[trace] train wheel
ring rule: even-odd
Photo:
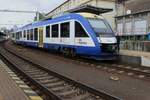
[[[70,52],[71,57],[76,57],[76,53],[74,49],[71,49]]]
[[[63,55],[68,56],[70,54],[70,50],[67,48],[63,48]]]
[[[66,55],[66,52],[64,47],[62,51],[63,55]]]

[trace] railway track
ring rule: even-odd
[[[121,74],[125,73],[126,74],[130,76],[133,76],[137,78],[149,80],[150,74],[150,68],[142,66],[129,65],[123,64],[118,63],[120,62],[115,61],[115,63],[111,61],[107,62],[109,61],[105,62],[103,61],[99,61],[101,62],[89,59],[85,59],[81,57],[77,57],[73,58],[66,56],[65,55],[66,60],[70,61],[68,62],[72,61],[74,63],[81,64],[87,66],[94,67],[98,69],[103,69],[109,72]],[[51,55],[54,55],[55,58],[59,57],[59,60],[61,57],[63,61],[64,60],[64,56],[56,53],[55,53]],[[8,43],[7,45],[9,45]]]
[[[73,62],[80,64],[87,65],[91,67],[94,67],[98,69],[103,69],[108,71],[109,72],[115,72],[115,71],[120,74],[125,73],[129,74],[129,76],[139,76],[139,78],[142,78],[147,77],[145,78],[149,80],[150,74],[150,68],[142,66],[138,66],[132,65],[122,64],[115,62],[116,63],[110,62],[100,62],[92,60],[79,58],[77,59],[72,59]]]
[[[48,100],[87,100],[120,100],[120,99],[116,97],[102,91],[98,91],[90,87],[83,84],[67,78],[63,76],[49,70],[41,66],[29,61],[26,59],[18,55],[11,51],[6,48],[0,47],[0,55],[8,62],[12,65],[13,65],[13,70],[14,70],[27,80],[31,84],[37,88],[40,92],[40,94],[44,95],[45,98],[43,99]]]

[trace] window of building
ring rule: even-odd
[[[75,21],[75,37],[88,37],[87,33],[85,31],[79,22]]]
[[[135,25],[134,30],[134,34],[138,35],[142,34],[140,35],[146,34],[147,25],[147,21],[145,20],[137,20],[136,22],[135,20],[134,27]]]
[[[50,26],[46,26],[46,36],[47,38],[50,37]]]
[[[118,23],[117,26],[117,35],[122,35],[123,33],[123,23]]]
[[[37,41],[38,39],[38,28],[35,28],[34,31],[34,40]]]
[[[70,23],[68,22],[64,23],[62,23],[61,26],[61,37],[69,37],[70,35]]]
[[[52,26],[52,37],[58,37],[59,33],[59,25],[57,24],[53,25]]]
[[[131,22],[126,22],[125,25],[125,30],[124,28],[125,34],[131,35],[132,30],[132,26]]]
[[[31,29],[30,32],[30,40],[33,40],[33,29]]]

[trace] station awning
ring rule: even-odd
[[[84,6],[80,6],[76,8],[69,10],[66,12],[75,13],[85,12],[90,13],[97,14],[97,15],[109,12],[113,11],[113,9],[107,8],[101,8],[89,5],[82,5]]]

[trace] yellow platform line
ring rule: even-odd
[[[23,90],[28,97],[32,100],[44,100],[39,96],[38,95],[38,94],[32,90],[29,86],[24,83],[24,81],[23,81],[9,68],[6,64],[1,61],[3,60],[0,60],[0,68],[3,68],[5,72],[6,71],[9,75],[16,83],[22,90],[23,88]]]
[[[39,96],[29,96],[31,100],[44,100]]]

